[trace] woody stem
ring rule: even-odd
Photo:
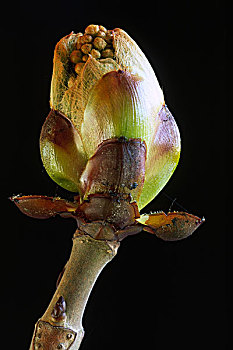
[[[73,240],[73,245],[69,261],[55,293],[46,311],[36,324],[30,348],[30,350],[48,350],[63,349],[78,350],[84,334],[82,324],[82,319],[86,304],[95,282],[98,276],[106,264],[116,255],[119,244],[115,242],[96,240],[87,235],[80,235],[76,233]]]

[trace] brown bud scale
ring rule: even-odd
[[[117,196],[121,194],[128,195],[133,193],[133,198],[138,199],[141,193],[143,187],[145,174],[145,164],[147,151],[145,142],[140,139],[126,139],[122,137],[120,138],[115,138],[103,141],[97,149],[94,155],[90,158],[80,179],[82,190],[84,194],[84,198],[92,194],[96,194],[100,193],[105,194],[115,193]],[[132,186],[133,183],[137,183],[137,186]]]

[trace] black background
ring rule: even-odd
[[[32,219],[21,214],[8,199],[9,195],[21,193],[68,196],[68,193],[58,188],[44,171],[40,158],[38,141],[42,124],[49,111],[49,94],[52,69],[53,52],[56,42],[67,33],[82,31],[90,23],[102,24],[109,29],[121,27],[139,44],[154,68],[165,95],[166,102],[173,114],[180,129],[182,141],[182,152],[178,168],[165,188],[143,212],[162,210],[167,211],[175,198],[173,210],[186,210],[191,213],[206,217],[206,223],[188,239],[174,243],[166,243],[146,233],[127,238],[122,244],[116,257],[103,271],[96,284],[89,300],[83,322],[86,334],[81,350],[103,349],[196,349],[227,348],[226,331],[227,290],[226,286],[227,260],[227,198],[229,174],[227,148],[230,112],[227,107],[230,97],[227,85],[230,69],[227,63],[228,22],[232,20],[230,11],[222,0],[206,1],[183,0],[179,1],[110,1],[53,1],[21,2],[18,8],[12,2],[4,11],[5,22],[1,37],[2,57],[4,61],[1,67],[2,86],[1,117],[1,181],[3,206],[2,213],[2,279],[4,283],[4,294],[1,303],[6,327],[10,332],[7,349],[12,348],[12,341],[17,340],[16,349],[28,349],[35,322],[44,312],[55,290],[55,282],[69,256],[75,224],[71,219],[54,218],[45,221]]]

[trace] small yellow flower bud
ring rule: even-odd
[[[90,25],[85,29],[85,33],[88,34],[93,35],[97,34],[99,30],[99,26],[97,25],[92,24]]]
[[[92,44],[85,44],[81,46],[81,51],[85,54],[89,54],[92,48]]]
[[[106,33],[104,31],[100,31],[97,33],[97,37],[100,37],[104,39],[106,37]]]
[[[75,67],[75,72],[79,75],[81,71],[84,66],[84,63],[82,62],[80,62],[76,64]]]
[[[83,54],[82,61],[85,62],[88,60],[89,55],[88,54],[85,54],[84,56]]]
[[[107,44],[103,38],[97,37],[95,38],[93,43],[95,48],[99,50],[104,50],[104,48],[105,48]]]
[[[92,42],[93,39],[91,35],[87,34],[84,34],[83,37],[82,41],[85,43],[89,43]]]
[[[107,33],[107,29],[103,26],[101,24],[99,27],[99,31],[103,31],[103,32]]]
[[[107,50],[103,50],[101,54],[102,57],[105,58],[113,58],[114,54],[112,50],[110,49],[105,49]]]
[[[92,49],[90,53],[91,54],[93,58],[98,59],[101,57],[101,53],[97,50],[96,49]]]
[[[79,50],[75,50],[71,53],[70,58],[71,62],[75,64],[81,61],[82,61],[82,52]]]
[[[113,39],[113,36],[112,31],[108,30],[106,34],[106,35],[105,39],[107,43],[112,43]]]
[[[78,35],[77,43],[76,47],[77,45],[77,49],[80,49],[82,45],[83,43],[84,45],[83,36],[84,35],[80,35],[79,37]]]

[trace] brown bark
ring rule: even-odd
[[[96,240],[87,235],[80,235],[76,233],[73,240],[73,246],[70,257],[63,275],[59,283],[56,291],[46,311],[36,324],[30,348],[30,350],[47,350],[66,349],[75,350],[79,349],[80,344],[83,338],[84,332],[82,325],[82,319],[86,304],[91,291],[98,276],[104,267],[116,254],[120,243],[101,240]]]

